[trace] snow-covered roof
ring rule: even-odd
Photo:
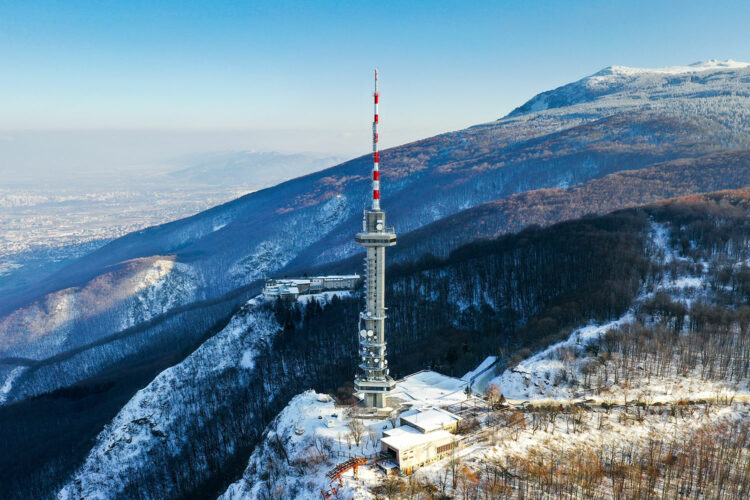
[[[411,403],[414,408],[434,407],[446,406],[463,402],[467,399],[465,391],[467,382],[432,371],[426,370],[410,375],[398,381],[388,398],[395,398],[407,403]]]
[[[381,442],[396,450],[405,450],[426,443],[448,439],[454,439],[454,435],[444,430],[439,430],[428,433],[423,433],[412,427],[407,425],[398,427],[390,430],[384,431]]]
[[[411,412],[406,412],[401,415],[401,420],[406,423],[413,426],[424,430],[426,434],[446,427],[452,425],[461,420],[461,418],[445,410],[433,408],[422,411],[418,410]]]
[[[279,284],[295,284],[299,285],[304,284],[310,284],[314,280],[326,280],[330,281],[341,280],[360,279],[360,275],[355,274],[351,275],[337,275],[317,276],[306,278],[284,278],[270,279],[267,281]]]
[[[277,283],[293,285],[299,285],[310,284],[311,280],[309,279],[279,279],[274,281],[278,282]]]

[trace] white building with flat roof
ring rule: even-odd
[[[413,410],[405,412],[400,415],[400,419],[401,425],[408,425],[418,430],[423,433],[429,433],[439,430],[443,430],[455,432],[458,428],[458,424],[461,418],[445,410],[437,408],[432,408],[421,411]]]
[[[453,452],[457,443],[456,436],[445,430],[440,429],[425,433],[408,425],[404,425],[383,432],[383,437],[381,441],[381,448],[383,452],[396,460],[402,473],[410,474],[415,470],[428,464],[450,456]]]
[[[459,439],[452,433],[457,431],[461,417],[447,411],[444,407],[464,402],[467,398],[466,389],[467,383],[461,380],[428,370],[424,370],[410,375],[397,382],[389,397],[392,407],[400,406],[411,408],[399,414],[399,427],[384,431],[381,441],[381,451],[388,455],[390,460],[397,464],[402,473],[410,474],[419,468],[450,456],[458,445]]]

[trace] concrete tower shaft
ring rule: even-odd
[[[380,205],[379,155],[377,148],[378,138],[377,126],[379,121],[378,112],[379,95],[377,88],[378,73],[375,69],[375,91],[374,95],[375,111],[373,125],[373,192],[372,207],[364,212],[362,232],[356,234],[355,243],[366,247],[365,311],[360,313],[359,328],[359,353],[360,357],[359,372],[355,379],[355,389],[364,395],[367,407],[382,408],[386,406],[386,397],[395,384],[389,373],[386,359],[385,322],[386,317],[385,296],[385,247],[396,245],[396,234],[392,227],[386,226],[386,216]]]

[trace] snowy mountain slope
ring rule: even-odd
[[[239,358],[240,364],[254,368],[240,371],[232,360],[228,368],[205,382],[191,372],[184,373],[192,379],[178,382],[175,390],[156,395],[164,406],[177,407],[186,399],[204,401],[201,415],[186,414],[179,427],[171,427],[170,435],[183,442],[212,444],[209,460],[200,453],[172,456],[156,453],[138,453],[147,457],[134,466],[135,470],[114,472],[118,477],[111,482],[125,482],[137,498],[136,485],[146,492],[157,491],[168,497],[191,493],[191,488],[200,488],[204,480],[217,481],[227,477],[226,464],[231,462],[234,453],[246,460],[242,453],[243,447],[251,446],[264,427],[293,395],[309,387],[335,392],[337,387],[351,379],[354,371],[356,344],[351,334],[355,329],[359,300],[341,300],[337,302],[332,300],[324,309],[311,302],[300,311],[279,306],[275,307],[276,321],[284,327],[252,362]],[[435,342],[434,331],[451,326],[456,318],[446,319],[437,315],[420,327],[414,319],[429,312],[413,300],[412,292],[399,286],[399,293],[391,294],[390,351],[396,370],[416,370],[430,363],[450,367],[444,359],[444,348],[457,348],[462,342],[447,334],[444,341]],[[564,273],[563,290],[554,289],[562,284],[543,267],[538,274],[545,277],[550,286],[539,294],[532,293],[523,285],[510,300],[524,307],[520,314],[540,309],[537,299],[566,292],[582,279],[591,280],[591,275],[577,276]],[[535,244],[531,250],[520,246],[522,255],[533,255],[534,262],[546,262],[560,269],[567,267],[560,259],[547,257],[542,245]],[[487,295],[500,294],[515,278],[495,268],[488,279],[496,285]],[[461,314],[461,325],[469,328],[488,316],[484,309],[471,309]],[[238,445],[231,450],[215,442],[215,435],[224,435],[235,432]],[[471,302],[476,280],[464,278],[466,286],[457,291],[465,302]],[[456,271],[456,276],[465,274],[464,269],[475,269],[477,277],[485,275],[477,264],[478,257]],[[466,336],[472,347],[488,340],[478,333]],[[425,277],[423,283],[439,290],[443,288],[444,281]],[[190,478],[174,483],[164,480],[164,474]],[[220,358],[206,361],[205,367],[213,367],[222,363]],[[219,392],[226,406],[216,405],[213,398]],[[85,468],[97,466],[96,451]],[[605,269],[619,269],[621,264],[613,262]],[[231,341],[228,349],[244,350]],[[203,465],[207,460],[214,467],[206,471]],[[138,445],[151,449],[154,445],[149,442]],[[436,302],[431,307],[448,310]],[[606,247],[611,254],[617,244]],[[606,235],[597,235],[598,240],[607,240]],[[258,408],[252,414],[246,408]],[[410,281],[422,273],[415,272]],[[493,263],[502,259],[490,258]],[[627,265],[628,259],[620,259]]]
[[[5,391],[0,403],[19,399],[70,385],[94,373],[99,369],[115,363],[142,348],[149,335],[129,339],[125,345],[118,344],[118,332],[126,332],[167,312],[201,298],[198,291],[202,280],[189,265],[173,261],[173,257],[158,257],[132,261],[109,273],[93,280],[82,287],[65,290],[29,308],[6,317],[0,325],[5,344],[0,356],[0,362],[13,371],[6,373],[0,372],[0,379]],[[17,344],[17,335],[25,331],[34,333],[35,342]],[[110,349],[96,349],[102,338],[112,337]]]
[[[191,302],[201,298],[198,291],[202,286],[202,279],[189,265],[175,261],[174,256],[156,256],[127,262],[101,275],[82,286],[62,290],[11,314],[0,320],[0,356],[13,356],[40,359],[66,348],[74,347],[91,340],[101,334],[124,329],[152,318],[179,305]],[[73,327],[105,313],[112,318],[92,325],[85,329]]]
[[[252,300],[243,311],[233,318],[224,330],[209,340],[183,362],[163,372],[129,402],[99,436],[96,445],[70,483],[60,491],[58,498],[119,498],[138,488],[138,477],[148,474],[146,468],[170,459],[188,458],[195,461],[192,472],[197,478],[213,472],[210,465],[203,463],[211,446],[218,446],[231,453],[238,444],[237,438],[253,430],[246,427],[256,418],[251,407],[246,407],[242,422],[234,422],[235,426],[216,436],[216,442],[200,444],[190,442],[191,428],[213,425],[217,422],[211,415],[236,402],[232,397],[224,399],[221,388],[227,384],[245,385],[258,380],[245,374],[251,370],[260,347],[281,328],[269,314],[258,309]],[[164,481],[161,491],[151,492],[158,497],[169,496],[174,485],[171,481]]]
[[[628,80],[602,80],[597,86],[602,95],[595,101],[567,97],[565,105],[523,114],[513,114],[499,121],[430,138],[382,152],[384,206],[400,234],[472,206],[531,189],[574,184],[627,168],[639,168],[664,160],[698,156],[736,146],[749,145],[746,116],[748,108],[746,67],[709,69],[679,80]],[[86,284],[106,272],[108,266],[136,258],[174,254],[177,262],[188,264],[202,279],[199,296],[209,298],[224,294],[263,275],[339,260],[358,251],[351,242],[351,234],[359,225],[360,211],[368,197],[370,158],[366,156],[244,197],[189,218],[134,233],[117,240],[70,265],[38,286],[0,301],[0,314],[19,314],[35,302],[53,301],[59,291]],[[33,341],[34,331],[20,327],[15,336]],[[75,331],[86,327],[76,320],[70,324]]]
[[[651,163],[678,158],[695,158],[703,153],[746,147],[750,120],[750,64],[731,61],[710,61],[685,67],[664,68],[653,70],[622,67],[611,67],[577,82],[540,94],[502,119],[439,137],[452,141],[460,139],[461,145],[447,146],[448,153],[463,152],[463,156],[440,168],[453,188],[460,188],[462,205],[452,205],[451,195],[442,188],[432,204],[423,211],[413,209],[406,221],[398,221],[398,229],[410,230],[481,203],[477,195],[493,184],[500,197],[540,188],[565,188],[616,171],[644,167]],[[313,262],[318,264],[348,256],[355,249],[344,235],[332,235],[326,249],[319,243],[309,253],[315,256]],[[434,197],[435,184],[429,183],[424,186],[423,196]],[[401,207],[397,198],[388,205]],[[516,165],[520,166],[520,176],[513,170]],[[461,177],[449,176],[460,171]]]
[[[611,66],[583,79],[537,95],[508,115],[517,117],[525,114],[546,111],[554,114],[561,108],[579,104],[582,112],[600,116],[613,107],[621,111],[627,109],[660,109],[698,114],[701,107],[707,104],[706,100],[725,97],[731,98],[738,94],[747,97],[748,91],[746,85],[750,69],[750,63],[710,60],[689,65],[650,69],[619,66]],[[731,109],[727,109],[717,115],[722,119],[734,122]],[[748,116],[740,110],[740,116],[734,117],[744,121]],[[682,102],[686,97],[692,104]],[[730,74],[736,77],[724,78]]]
[[[521,193],[470,208],[399,236],[399,244],[389,253],[389,258],[396,261],[411,260],[427,253],[440,257],[446,256],[457,247],[478,239],[494,238],[533,224],[543,226],[589,214],[603,214],[615,210],[657,201],[662,199],[727,189],[737,189],[750,185],[750,150],[738,150],[713,154],[696,158],[686,158],[657,164],[643,169],[622,171],[569,188],[548,188]]]
[[[666,276],[660,281],[645,289],[628,312],[618,319],[599,325],[593,324],[577,329],[565,340],[554,344],[526,359],[490,381],[487,386],[493,386],[507,398],[521,400],[563,400],[598,397],[605,391],[610,399],[627,398],[628,387],[618,387],[616,383],[609,386],[605,383],[599,384],[596,395],[586,391],[587,387],[561,382],[572,380],[583,381],[590,377],[590,372],[596,357],[594,353],[605,341],[607,334],[620,330],[626,335],[634,335],[636,318],[635,310],[644,310],[644,304],[652,300],[656,294],[668,295],[672,301],[688,305],[696,301],[716,300],[708,289],[707,271],[702,264],[695,271]],[[713,381],[701,377],[697,371],[692,373],[684,370],[680,373],[676,364],[673,371],[656,376],[643,377],[639,380],[630,380],[628,385],[635,391],[648,391],[650,399],[654,401],[693,398],[709,399],[717,394],[740,391],[747,395],[750,381],[743,379],[737,380],[733,383],[727,380]],[[669,243],[669,228],[662,224],[652,223],[651,239],[659,258],[669,263],[676,261],[690,261]]]
[[[294,498],[300,500],[319,500],[321,491],[329,489],[329,481],[324,474],[337,461],[330,458],[331,453],[340,453],[342,457],[349,456],[371,455],[378,452],[376,436],[381,436],[381,425],[367,425],[366,436],[359,445],[345,442],[344,436],[349,432],[347,424],[350,420],[343,408],[336,408],[329,396],[307,391],[294,397],[284,409],[264,431],[262,441],[253,453],[242,479],[232,484],[219,498],[223,500],[236,500],[248,498]],[[294,429],[304,429],[303,435],[297,435]],[[334,424],[326,424],[335,413]],[[318,474],[310,473],[313,468]]]
[[[675,335],[669,331],[655,335],[667,325],[689,326],[690,344],[702,339],[702,353],[742,353],[743,329],[720,335],[700,325],[719,320],[744,321],[738,316],[710,312],[699,301],[710,289],[726,305],[746,300],[741,269],[731,272],[734,265],[750,259],[750,195],[744,191],[680,199],[612,216],[570,222],[505,238],[495,243],[502,252],[484,243],[467,246],[449,261],[432,269],[397,270],[391,277],[389,332],[389,354],[393,371],[418,369],[431,361],[449,370],[447,350],[467,351],[480,360],[490,353],[482,347],[510,342],[558,340],[566,331],[565,314],[579,327],[595,316],[599,322],[618,316],[632,306],[636,321],[653,328],[655,340],[665,347]],[[63,491],[63,495],[77,494],[138,497],[172,497],[194,493],[206,479],[225,483],[236,478],[237,470],[227,472],[228,462],[251,456],[249,450],[265,427],[292,397],[310,387],[332,389],[351,379],[356,345],[352,336],[359,304],[354,300],[333,302],[321,309],[310,303],[301,311],[252,305],[238,315],[226,329],[136,397],[103,433],[81,468]],[[619,336],[605,335],[609,347],[599,349],[604,369],[587,381],[584,366],[595,351],[570,343],[564,352],[571,362],[568,380],[540,370],[533,380],[550,380],[545,396],[554,395],[554,382],[603,401],[619,400],[627,386],[621,381],[634,379],[636,353],[626,344],[626,330]],[[695,381],[712,392],[711,380],[725,379],[737,385],[748,376],[730,356],[718,362]],[[464,304],[463,312],[446,321],[430,311],[430,301],[443,310],[444,296]],[[655,301],[663,291],[693,308],[677,323],[673,304]],[[683,390],[663,393],[681,399],[683,394],[706,396],[686,382],[693,379],[682,376]],[[653,265],[645,268],[638,261],[620,267],[634,251],[645,252]],[[534,233],[549,234],[550,247],[534,243]],[[563,262],[582,271],[583,275],[560,273]],[[612,297],[635,278],[636,291]],[[678,356],[674,365],[660,361],[659,367],[691,366]],[[674,376],[651,374],[653,386]],[[521,317],[531,319],[513,332],[512,322]],[[597,275],[597,265],[622,277]],[[256,450],[260,455],[276,447],[265,442]],[[535,296],[548,297],[550,308],[535,302]],[[642,292],[636,305],[629,303],[640,285]],[[500,323],[498,313],[511,318],[510,323]],[[626,392],[628,401],[643,391]],[[250,322],[259,321],[268,327],[254,328]],[[456,333],[460,328],[470,331],[465,338]],[[647,244],[631,242],[648,235]],[[712,341],[734,343],[731,349]],[[504,261],[512,274],[503,274]],[[561,262],[555,254],[570,256]],[[576,356],[585,362],[578,369]],[[706,286],[695,286],[699,277]],[[648,347],[638,352],[657,352]]]
[[[730,201],[740,210],[717,217],[717,227],[733,219],[743,219],[743,236],[728,238],[720,246],[696,239],[684,249],[678,236],[693,231],[687,212],[710,207],[711,199],[696,197],[671,202],[679,208],[666,216],[663,206],[652,206],[648,251],[655,265],[665,265],[660,278],[646,282],[631,309],[617,320],[575,328],[569,337],[510,367],[487,386],[495,402],[501,393],[517,406],[500,405],[497,410],[481,414],[479,430],[456,438],[465,441],[453,458],[422,468],[409,481],[383,489],[388,480],[371,467],[360,468],[358,480],[346,472],[337,498],[371,499],[388,490],[394,499],[437,490],[454,497],[505,492],[503,498],[534,498],[545,493],[554,497],[574,496],[572,491],[587,498],[637,497],[645,477],[609,474],[613,467],[649,468],[650,490],[684,492],[689,487],[704,497],[744,498],[750,443],[746,438],[750,422],[750,370],[747,366],[749,323],[740,315],[732,317],[731,286],[717,288],[715,264],[744,266],[748,251],[747,223],[750,218],[750,197],[744,192],[715,195],[713,202]],[[297,396],[266,430],[264,442],[256,448],[241,479],[230,486],[221,498],[231,500],[280,497],[314,498],[327,487],[326,471],[349,456],[368,455],[356,447],[340,456],[335,453],[339,439],[326,438],[326,428],[309,423],[319,404],[312,392]],[[296,437],[293,432],[297,422],[302,422],[306,433]],[[710,477],[693,474],[697,467],[711,471]],[[712,320],[705,316],[710,303],[723,311],[712,311]],[[471,372],[477,372],[492,362],[491,357]],[[589,479],[582,470],[599,471]],[[454,470],[459,470],[458,480],[450,481]],[[658,454],[659,462],[648,461]]]
[[[286,375],[293,360],[281,358],[272,348],[276,337],[282,329],[271,307],[260,298],[251,300],[232,318],[224,329],[204,343],[181,363],[162,372],[145,388],[137,393],[103,430],[80,468],[58,494],[58,498],[133,498],[154,497],[163,498],[189,494],[209,479],[226,472],[235,454],[240,454],[255,442],[263,429],[263,424],[272,418],[295,390],[293,381]],[[342,292],[313,295],[307,298],[325,304],[348,293]]]

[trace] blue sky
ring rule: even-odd
[[[535,94],[583,77],[611,64],[646,67],[685,64],[712,58],[750,61],[750,46],[746,23],[750,16],[750,2],[526,1],[303,2],[155,1],[0,1],[0,130],[8,137],[20,130],[74,130],[209,131],[214,137],[226,131],[232,141],[206,142],[204,148],[229,147],[295,151],[314,150],[335,153],[366,152],[369,145],[371,72],[376,65],[381,71],[383,146],[389,146],[499,118]]]

